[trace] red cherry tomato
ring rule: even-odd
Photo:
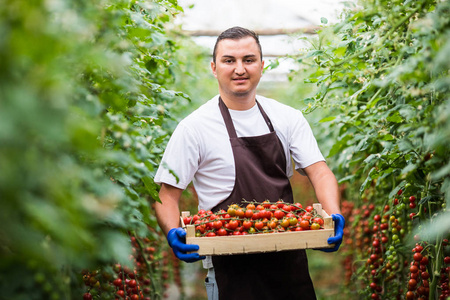
[[[310,225],[310,224],[308,220],[302,219],[299,224],[300,224],[300,227],[304,229],[309,229]]]

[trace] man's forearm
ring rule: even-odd
[[[161,228],[165,234],[166,236],[170,229],[181,226],[180,225],[179,219],[180,217],[180,213],[178,207],[173,207],[159,203],[156,203],[155,206],[156,215],[158,223]]]
[[[340,205],[340,195],[337,181],[334,175],[330,172],[331,173],[324,174],[323,178],[318,182],[315,185],[316,196],[318,200],[322,205],[323,208],[329,215],[337,213],[341,214]]]
[[[159,194],[161,202],[155,203],[155,211],[158,223],[161,228],[166,235],[170,229],[180,226],[180,213],[178,203],[181,196],[182,190],[165,184],[163,184]]]
[[[328,167],[325,162],[319,162],[304,169],[309,178],[312,184],[315,191],[316,196],[318,200],[322,205],[324,210],[329,214],[341,214],[340,205],[340,194],[337,181],[333,173]]]

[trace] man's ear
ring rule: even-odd
[[[213,74],[217,79],[216,67],[216,63],[215,65],[214,61],[211,61],[211,69]]]

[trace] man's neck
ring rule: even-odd
[[[255,105],[256,101],[256,96],[255,94],[243,96],[242,97],[236,96],[232,97],[225,95],[221,94],[221,98],[227,107],[228,109],[237,110],[246,110],[250,109]]]

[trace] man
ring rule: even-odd
[[[268,199],[274,202],[282,198],[285,202],[294,202],[289,179],[293,171],[291,156],[295,164],[295,169],[308,176],[314,188],[317,198],[327,212],[333,215],[337,234],[327,242],[336,246],[330,251],[336,251],[341,243],[344,220],[340,211],[338,184],[335,177],[326,164],[310,128],[301,112],[271,99],[256,95],[256,89],[263,72],[264,63],[258,36],[252,31],[237,26],[223,32],[218,38],[214,49],[211,69],[218,82],[220,93],[180,122],[170,140],[154,181],[161,184],[160,196],[161,202],[156,204],[156,214],[160,226],[167,235],[169,244],[178,258],[190,262],[205,258],[192,251],[198,250],[198,245],[185,245],[185,233],[179,226],[179,200],[182,192],[192,180],[199,199],[199,209],[212,210],[226,209],[231,203],[241,203],[242,199],[262,201]],[[293,299],[315,299],[315,293],[309,274],[305,250],[296,250],[258,254],[207,257],[202,263],[208,270],[206,281],[208,299],[276,299],[289,296]]]

